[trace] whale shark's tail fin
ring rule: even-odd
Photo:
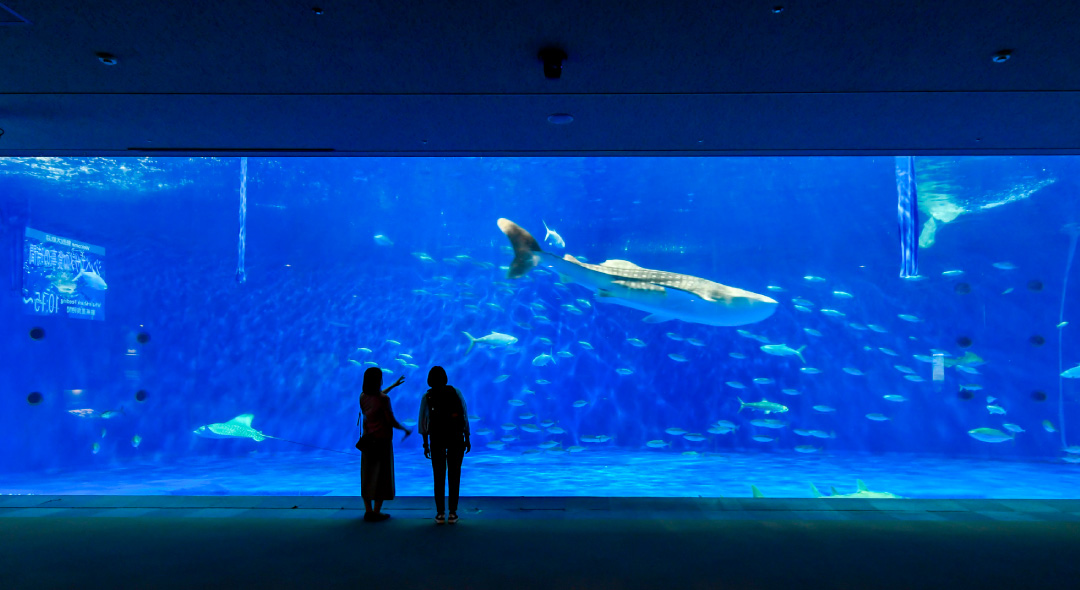
[[[470,343],[465,353],[467,355],[473,348],[478,339],[477,339],[467,332],[463,332],[464,335],[470,339]]]
[[[811,490],[814,495],[814,497],[819,498],[823,497],[823,494],[821,494],[817,487],[812,483],[810,483],[810,488]]]
[[[514,258],[509,267],[508,278],[514,279],[523,276],[536,266],[539,260],[539,253],[542,251],[538,243],[530,233],[515,223],[505,218],[500,218],[497,222],[499,228],[510,240],[514,253]]]

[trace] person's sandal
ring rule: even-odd
[[[445,524],[446,520],[446,518],[443,513],[439,513],[435,518],[435,521],[437,525]]]
[[[455,513],[450,513],[448,520],[449,524],[456,524],[458,521],[458,515]]]

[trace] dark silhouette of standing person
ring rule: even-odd
[[[393,415],[390,400],[387,393],[404,382],[404,376],[399,377],[391,386],[382,391],[383,373],[380,368],[372,367],[365,370],[362,391],[359,401],[363,418],[362,436],[361,485],[362,497],[366,508],[364,521],[381,521],[389,518],[388,514],[380,513],[383,501],[395,499],[395,479],[392,437],[394,428],[402,429],[407,437],[412,432],[400,424]]]
[[[459,389],[449,385],[445,370],[440,366],[433,366],[429,373],[427,381],[430,388],[422,398],[418,422],[418,430],[423,436],[425,457],[431,458],[434,478],[434,493],[437,510],[436,523],[441,524],[448,521],[444,515],[444,484],[448,475],[449,485],[449,521],[452,525],[458,521],[457,511],[459,495],[461,468],[464,454],[471,451],[470,432],[465,400]]]

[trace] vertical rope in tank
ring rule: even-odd
[[[1080,232],[1080,224],[1072,223],[1065,226],[1064,230],[1070,235],[1070,248],[1064,275],[1061,300],[1059,312],[1059,325],[1063,322],[1068,280]],[[1063,335],[1060,327],[1058,331],[1059,373],[1059,429],[1063,449],[1066,445],[1066,425],[1064,419],[1064,399],[1063,386],[1064,378],[1062,374],[1065,370],[1063,364]]]
[[[895,172],[898,194],[898,215],[902,261],[900,277],[905,278],[916,276],[918,272],[918,204],[913,156],[896,156],[895,161]]]
[[[245,262],[246,238],[246,217],[247,201],[246,197],[247,175],[247,157],[241,157],[241,174],[240,195],[239,218],[238,262],[236,277],[237,282],[241,284],[246,281]]]

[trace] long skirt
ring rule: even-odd
[[[361,486],[362,498],[369,500],[393,500],[395,496],[395,477],[392,439],[388,438],[383,439],[364,437],[361,465]]]

